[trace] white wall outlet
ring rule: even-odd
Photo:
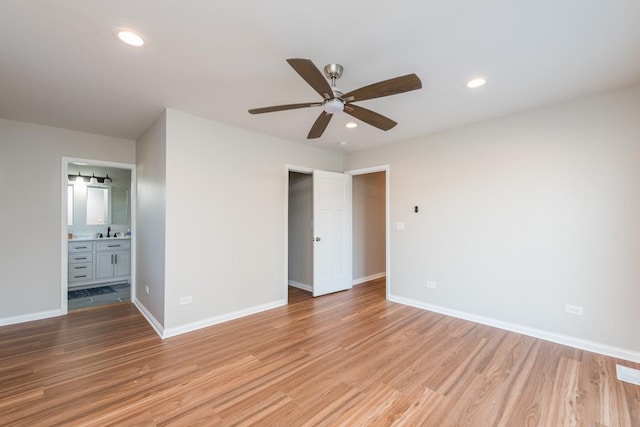
[[[583,315],[583,307],[569,304],[566,304],[565,307],[565,311],[570,314],[577,315]]]
[[[192,296],[182,296],[184,297],[180,297],[179,304],[182,305],[191,304],[193,300],[192,301]]]
[[[396,230],[400,231],[404,231],[405,229],[405,223],[400,221],[398,222],[396,222]]]
[[[146,294],[150,294],[150,287],[147,285],[145,285],[145,288],[144,286]]]
[[[426,287],[430,289],[436,289],[437,287],[437,283],[432,281],[427,281],[426,283]]]

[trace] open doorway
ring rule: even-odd
[[[385,231],[386,218],[385,183],[386,179],[385,172],[375,172],[353,176],[353,284],[357,285],[386,277],[386,235]]]
[[[134,296],[133,280],[135,265],[135,257],[132,237],[135,224],[135,165],[93,160],[63,158],[63,198],[61,300],[62,311],[81,309],[122,302],[130,302]]]
[[[390,254],[389,239],[390,228],[389,224],[390,206],[389,177],[389,165],[349,171],[347,173],[353,176],[353,286],[376,281],[385,280],[386,295],[388,299],[390,284]]]
[[[288,285],[310,293],[313,291],[313,183],[312,174],[289,170],[288,202]]]

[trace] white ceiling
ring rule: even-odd
[[[292,0],[238,0],[234,1],[174,0],[0,0],[0,117],[131,139],[136,139],[165,107],[299,142],[343,150],[359,150],[570,99],[640,81],[640,0],[425,0],[403,1],[377,0],[308,1]],[[340,113],[333,119],[322,138],[308,141],[304,138],[320,111],[319,107],[257,115],[248,115],[248,108],[319,100],[319,96],[285,62],[287,58],[310,58],[319,68],[334,61],[346,68],[337,85],[345,92],[371,83],[414,72],[424,82],[421,90],[359,103],[400,123],[387,133],[362,123],[355,131],[343,127],[350,117]],[[114,27],[131,27],[146,36],[147,46],[139,50],[122,44],[111,35]],[[488,77],[488,85],[474,92],[462,86],[467,79],[478,74]],[[349,142],[345,148],[335,144],[342,140]]]

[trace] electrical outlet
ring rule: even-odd
[[[184,297],[180,297],[179,304],[182,305],[191,304],[192,302],[192,296],[182,296]]]
[[[147,285],[145,285],[145,288],[144,286],[146,294],[150,294],[150,287]]]
[[[432,281],[427,281],[426,283],[426,287],[430,289],[436,289],[437,287],[437,283]]]
[[[565,307],[565,311],[570,314],[577,315],[583,315],[583,307],[569,304],[566,304]]]

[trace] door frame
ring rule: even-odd
[[[136,165],[134,164],[73,157],[66,157],[62,156],[61,195],[61,232],[60,236],[61,248],[61,273],[60,284],[61,292],[60,299],[61,314],[65,316],[68,312],[68,300],[67,296],[68,288],[68,230],[67,219],[68,193],[67,189],[69,164],[73,162],[85,163],[91,166],[102,167],[108,167],[129,170],[131,174],[130,203],[131,217],[131,228],[132,232],[131,241],[131,255],[130,262],[131,268],[130,285],[131,301],[135,301],[136,257],[136,213],[137,197],[136,190],[137,186],[136,175]]]
[[[383,165],[365,168],[349,170],[344,173],[354,176],[378,172],[385,172],[385,249],[386,299],[390,299],[391,282],[391,254],[390,231],[391,218],[390,213],[391,209],[390,174],[390,165]],[[295,172],[307,174],[312,174],[314,169],[309,167],[294,165],[285,163],[284,198],[284,264],[283,297],[286,306],[288,303],[288,245],[289,223],[288,207],[289,197],[289,172]]]
[[[390,185],[390,165],[383,165],[346,171],[345,173],[353,176],[381,172],[385,172],[385,245],[386,293],[386,299],[390,299],[391,279],[391,260],[390,227],[390,212],[391,208]]]
[[[289,250],[288,246],[289,228],[289,173],[294,172],[312,175],[314,169],[309,167],[287,164],[285,164],[285,169],[284,216],[284,285],[283,289],[285,305],[288,304],[288,297],[289,275],[288,268]]]

